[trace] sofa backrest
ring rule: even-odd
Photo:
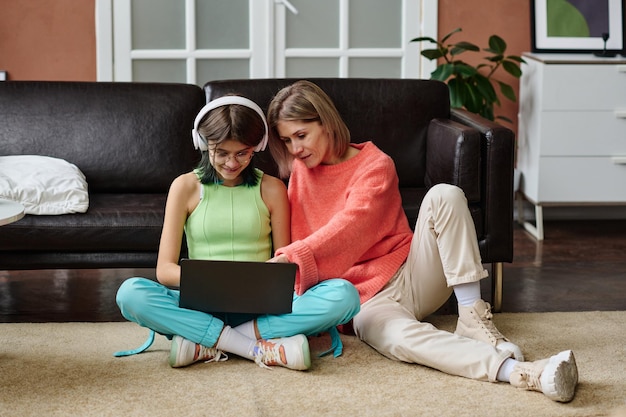
[[[195,116],[205,101],[202,89],[196,85],[153,83],[52,82],[44,81],[9,81],[0,83],[0,155],[45,155],[64,159],[78,166],[85,175],[91,192],[165,192],[176,176],[191,170],[197,162],[199,154],[193,147],[190,134]]]
[[[351,132],[351,141],[356,143],[372,141],[395,161],[401,187],[424,187],[426,147],[426,138],[429,122],[435,118],[449,118],[450,112],[448,85],[438,81],[411,79],[312,78],[308,79],[317,84],[331,97]],[[273,96],[283,87],[293,83],[297,79],[255,79],[243,80],[210,81],[204,85],[207,102],[228,93],[241,94],[256,102],[266,111]],[[276,169],[268,155],[260,155],[259,167],[270,174],[276,175]]]

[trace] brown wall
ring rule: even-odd
[[[95,0],[0,0],[0,70],[7,70],[10,80],[63,80],[96,81],[95,16]],[[490,35],[497,34],[507,42],[509,54],[519,54],[530,49],[529,1],[493,0],[439,0],[439,36],[445,34],[458,27],[463,27],[463,32],[455,35],[451,40],[466,40],[485,47]],[[496,109],[496,114],[503,114],[515,122],[513,127],[516,132],[517,104],[504,99],[502,110]],[[513,85],[517,94],[519,82],[505,73],[501,80]]]
[[[95,0],[0,0],[0,70],[8,71],[8,77],[12,80],[55,80],[96,81],[96,73]]]

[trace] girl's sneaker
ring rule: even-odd
[[[171,349],[169,359],[170,366],[175,368],[180,367],[184,367],[199,361],[212,362],[217,362],[226,361],[229,357],[222,352],[214,347],[209,348],[195,343],[183,338],[182,336],[175,335],[172,339]]]
[[[269,366],[281,366],[295,370],[305,370],[309,369],[311,364],[308,340],[306,336],[300,334],[295,336],[273,339],[262,339],[257,341],[251,353],[254,357],[257,364],[262,367],[269,368]]]

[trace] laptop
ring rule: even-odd
[[[292,263],[275,263],[244,261],[227,261],[182,259],[180,263],[181,267],[180,296],[179,307],[211,313],[285,314],[292,312],[292,306],[294,287],[297,265]]]

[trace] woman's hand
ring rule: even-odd
[[[287,255],[283,254],[280,254],[268,260],[267,262],[274,263],[290,263],[289,259],[288,259]]]

